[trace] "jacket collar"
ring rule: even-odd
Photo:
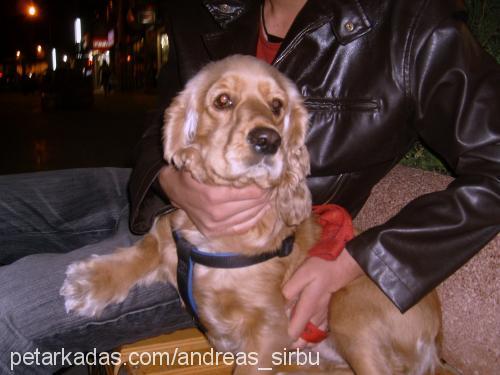
[[[203,3],[215,20],[224,30],[227,25],[238,18],[247,11],[249,7],[244,1],[240,0],[204,0]]]
[[[203,39],[209,53],[213,60],[219,60],[229,55],[236,54],[254,55],[256,49],[258,34],[259,10],[260,1],[224,0],[204,0],[203,3],[221,28],[221,30],[216,32],[204,34]]]
[[[305,34],[326,24],[330,24],[338,42],[343,45],[350,43],[371,30],[371,23],[365,11],[358,0],[308,0],[304,7],[300,12],[291,27],[276,58],[276,63],[283,59],[286,55],[302,38]],[[203,37],[206,45],[213,59],[219,59],[231,54],[254,54],[257,42],[261,0],[246,1],[242,0],[203,0],[204,5],[221,28],[218,32],[206,34]]]

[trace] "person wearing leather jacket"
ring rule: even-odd
[[[411,202],[387,223],[360,234],[346,245],[347,253],[401,310],[405,311],[478,252],[500,230],[500,71],[496,62],[478,46],[464,22],[465,9],[459,1],[317,1],[213,1],[175,2],[169,9],[170,56],[164,77],[170,85],[164,95],[167,104],[184,83],[204,64],[232,54],[255,54],[262,23],[283,38],[272,64],[296,83],[310,113],[310,127],[307,144],[311,157],[311,174],[308,181],[315,204],[333,203],[343,206],[354,216],[361,209],[372,188],[405,154],[418,138],[443,158],[456,177],[446,190],[423,196]],[[195,184],[164,166],[160,141],[160,121],[151,127],[141,141],[136,165],[131,178],[131,229],[140,235],[149,229],[154,217],[174,208],[162,190],[175,196],[175,204],[185,209],[194,221],[204,226],[191,203],[196,194],[179,202]],[[283,290],[288,297],[310,293],[309,305],[314,305],[314,292],[302,288],[308,281],[295,281]],[[298,334],[318,306],[309,309],[292,332]],[[205,211],[220,211],[226,200],[209,205],[203,197]],[[354,272],[330,291],[338,289],[361,272],[350,262]],[[281,27],[288,12],[289,29]],[[331,266],[325,275],[342,270]],[[263,210],[262,200],[256,201],[254,207]],[[174,184],[179,184],[182,194],[176,193]],[[201,186],[196,193],[207,194]],[[255,211],[249,210],[249,217],[255,217]],[[222,228],[233,228],[223,221]],[[309,271],[318,270],[316,263]]]
[[[132,175],[128,169],[103,168],[49,172],[0,177],[0,300],[0,372],[47,374],[67,364],[60,361],[37,366],[12,361],[12,353],[76,351],[111,350],[122,344],[193,325],[191,318],[181,309],[175,289],[165,284],[134,288],[124,302],[108,307],[99,318],[85,318],[66,313],[59,291],[68,265],[93,254],[104,254],[133,243],[149,230],[155,217],[181,206],[207,237],[247,229],[267,206],[267,193],[254,186],[237,189],[206,186],[193,180],[188,173],[171,169],[162,159],[161,132],[163,111],[187,81],[207,63],[234,54],[256,55],[258,48],[271,47],[277,53],[268,61],[295,82],[311,115],[307,144],[311,157],[311,176],[307,179],[315,204],[333,203],[344,206],[354,217],[367,199],[373,186],[395,166],[418,138],[443,158],[456,177],[446,189],[414,199],[389,221],[352,239],[334,262],[310,257],[282,289],[289,300],[299,297],[288,333],[297,338],[308,320],[322,328],[330,294],[365,272],[401,311],[405,311],[478,252],[500,229],[500,67],[478,45],[464,22],[466,12],[461,1],[451,0],[170,0],[166,2],[166,28],[170,43],[169,57],[160,78],[162,105],[158,116],[141,138]],[[130,208],[125,195],[129,179]]]

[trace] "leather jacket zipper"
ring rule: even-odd
[[[273,63],[272,65],[275,66],[279,64],[296,46],[302,39],[305,34],[314,29],[319,27],[329,21],[330,17],[322,17],[314,23],[310,25],[304,29],[297,35],[291,41],[279,55]]]
[[[339,191],[342,186],[344,181],[345,181],[346,175],[344,174],[340,174],[338,177],[333,190],[328,199],[323,203],[321,204],[326,204],[330,203],[335,196]]]
[[[324,98],[319,98],[311,97],[305,99],[304,103],[307,109],[316,111],[320,111],[324,110],[329,111],[333,110],[338,111],[364,111],[362,112],[371,111],[378,111],[380,107],[377,101],[372,99],[346,99]]]

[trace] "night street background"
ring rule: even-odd
[[[103,166],[130,167],[132,164],[132,156],[133,150],[156,106],[156,96],[135,92],[117,93],[107,96],[96,94],[94,106],[88,110],[60,110],[49,112],[42,112],[39,94],[0,93],[0,174],[6,174],[66,168]]]
[[[10,1],[0,0],[0,175],[68,168],[99,167],[109,166],[132,167],[133,150],[157,106],[157,79],[161,66],[166,62],[168,54],[168,37],[163,29],[162,6],[165,2],[157,0],[18,0]],[[103,71],[106,62],[108,66],[108,79],[105,85]],[[104,96],[103,87],[110,90],[111,94]]]

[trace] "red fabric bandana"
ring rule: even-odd
[[[345,244],[354,237],[354,231],[351,217],[345,209],[337,205],[330,204],[326,205],[313,206],[313,213],[316,215],[318,223],[322,226],[322,232],[321,237],[317,243],[310,249],[308,255],[318,257],[330,261],[335,260],[345,247]],[[319,343],[328,337],[328,332],[319,328],[309,321],[300,337],[308,342],[315,343]]]
[[[321,329],[317,327],[317,326],[310,322],[308,322],[302,333],[300,337],[304,340],[310,343],[318,343],[322,341],[328,337],[328,332]]]
[[[314,206],[312,210],[317,217],[317,221],[322,227],[322,234],[320,239],[309,251],[309,256],[315,256],[327,260],[335,260],[345,247],[345,244],[354,237],[354,231],[351,217],[345,209],[337,205],[330,204]]]

